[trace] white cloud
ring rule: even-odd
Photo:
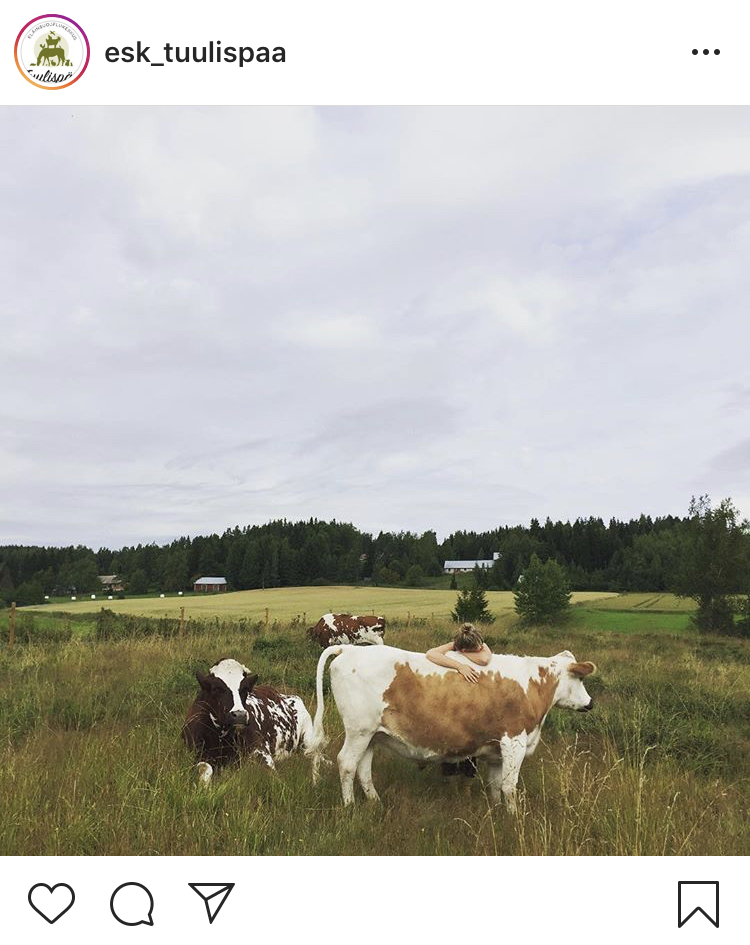
[[[750,287],[750,127],[747,109],[82,109],[5,109],[0,129],[5,165],[2,187],[0,405],[5,417],[0,445],[6,540],[117,543],[211,530],[277,515],[346,517],[367,528],[477,528],[531,517],[682,512],[692,492],[747,495],[745,468],[731,449],[743,441],[750,417],[746,365],[750,328],[744,310]]]

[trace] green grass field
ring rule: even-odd
[[[750,641],[697,636],[689,627],[688,614],[613,610],[601,599],[582,601],[565,627],[521,630],[508,610],[485,632],[495,651],[549,655],[566,647],[600,669],[587,685],[597,708],[584,715],[554,709],[545,724],[541,749],[522,766],[522,810],[517,818],[489,805],[482,781],[443,784],[436,768],[423,771],[378,749],[372,771],[384,803],[372,806],[360,797],[354,811],[342,810],[336,768],[327,768],[319,785],[313,788],[305,758],[290,758],[275,777],[247,762],[218,776],[209,791],[196,787],[192,761],[178,738],[182,721],[197,688],[193,673],[226,655],[237,656],[269,683],[301,695],[312,710],[317,649],[305,639],[303,625],[278,621],[267,627],[226,621],[205,622],[183,637],[148,636],[99,642],[91,638],[92,620],[81,615],[72,624],[83,629],[67,642],[0,647],[0,829],[3,854],[488,854],[747,855],[750,845]],[[454,626],[426,611],[426,619],[390,620],[388,642],[419,651],[449,638]],[[341,607],[335,588],[317,588],[275,598],[279,612],[299,612],[302,599]],[[341,724],[329,696],[325,715],[332,759],[341,743]],[[394,590],[394,609],[417,598]],[[35,622],[54,623],[52,615],[35,614]]]

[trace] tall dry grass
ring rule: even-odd
[[[483,779],[444,784],[436,769],[421,770],[378,749],[372,771],[384,803],[372,806],[361,798],[353,811],[342,810],[335,766],[313,788],[306,760],[293,757],[274,777],[248,761],[221,774],[209,791],[196,788],[191,760],[178,739],[184,712],[196,691],[193,672],[231,654],[243,660],[267,682],[303,695],[311,708],[317,650],[308,643],[300,626],[237,630],[227,623],[180,638],[144,637],[93,642],[76,639],[0,650],[0,851],[4,854],[608,854],[613,855],[748,854],[750,845],[750,642],[737,640],[607,634],[573,629],[520,631],[507,622],[488,631],[493,650],[549,655],[565,647],[598,664],[599,672],[588,685],[598,707],[584,716],[555,709],[546,722],[543,746],[523,765],[521,809],[516,818],[490,804]],[[453,626],[448,624],[392,627],[388,633],[392,644],[420,650],[449,638]],[[329,753],[333,758],[341,736],[341,723],[328,697],[326,726],[333,739]]]

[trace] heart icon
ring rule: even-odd
[[[38,883],[31,887],[28,894],[28,901],[32,908],[48,922],[52,924],[62,917],[73,906],[75,899],[74,889],[66,883],[60,883],[52,886],[42,883]]]

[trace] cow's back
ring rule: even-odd
[[[382,644],[385,631],[385,618],[372,615],[359,615],[326,613],[322,616],[314,627],[309,627],[308,632],[309,637],[324,648],[330,645],[367,643],[372,644]]]
[[[244,736],[246,748],[250,750],[265,752],[274,757],[281,753],[291,752],[297,748],[300,740],[300,714],[306,711],[299,697],[282,694],[272,686],[256,686],[246,701],[246,707],[249,714],[249,721]]]
[[[368,648],[346,648],[331,662],[331,688],[345,726],[377,726],[379,731],[407,744],[418,746],[438,755],[465,756],[503,736],[531,730],[538,724],[541,707],[552,698],[553,684],[535,673],[527,657],[495,656],[487,667],[473,666],[479,677],[478,682],[470,683],[454,670],[433,664],[425,655],[385,646]],[[450,656],[466,663],[471,662],[459,652]],[[528,697],[531,684],[534,698]]]

